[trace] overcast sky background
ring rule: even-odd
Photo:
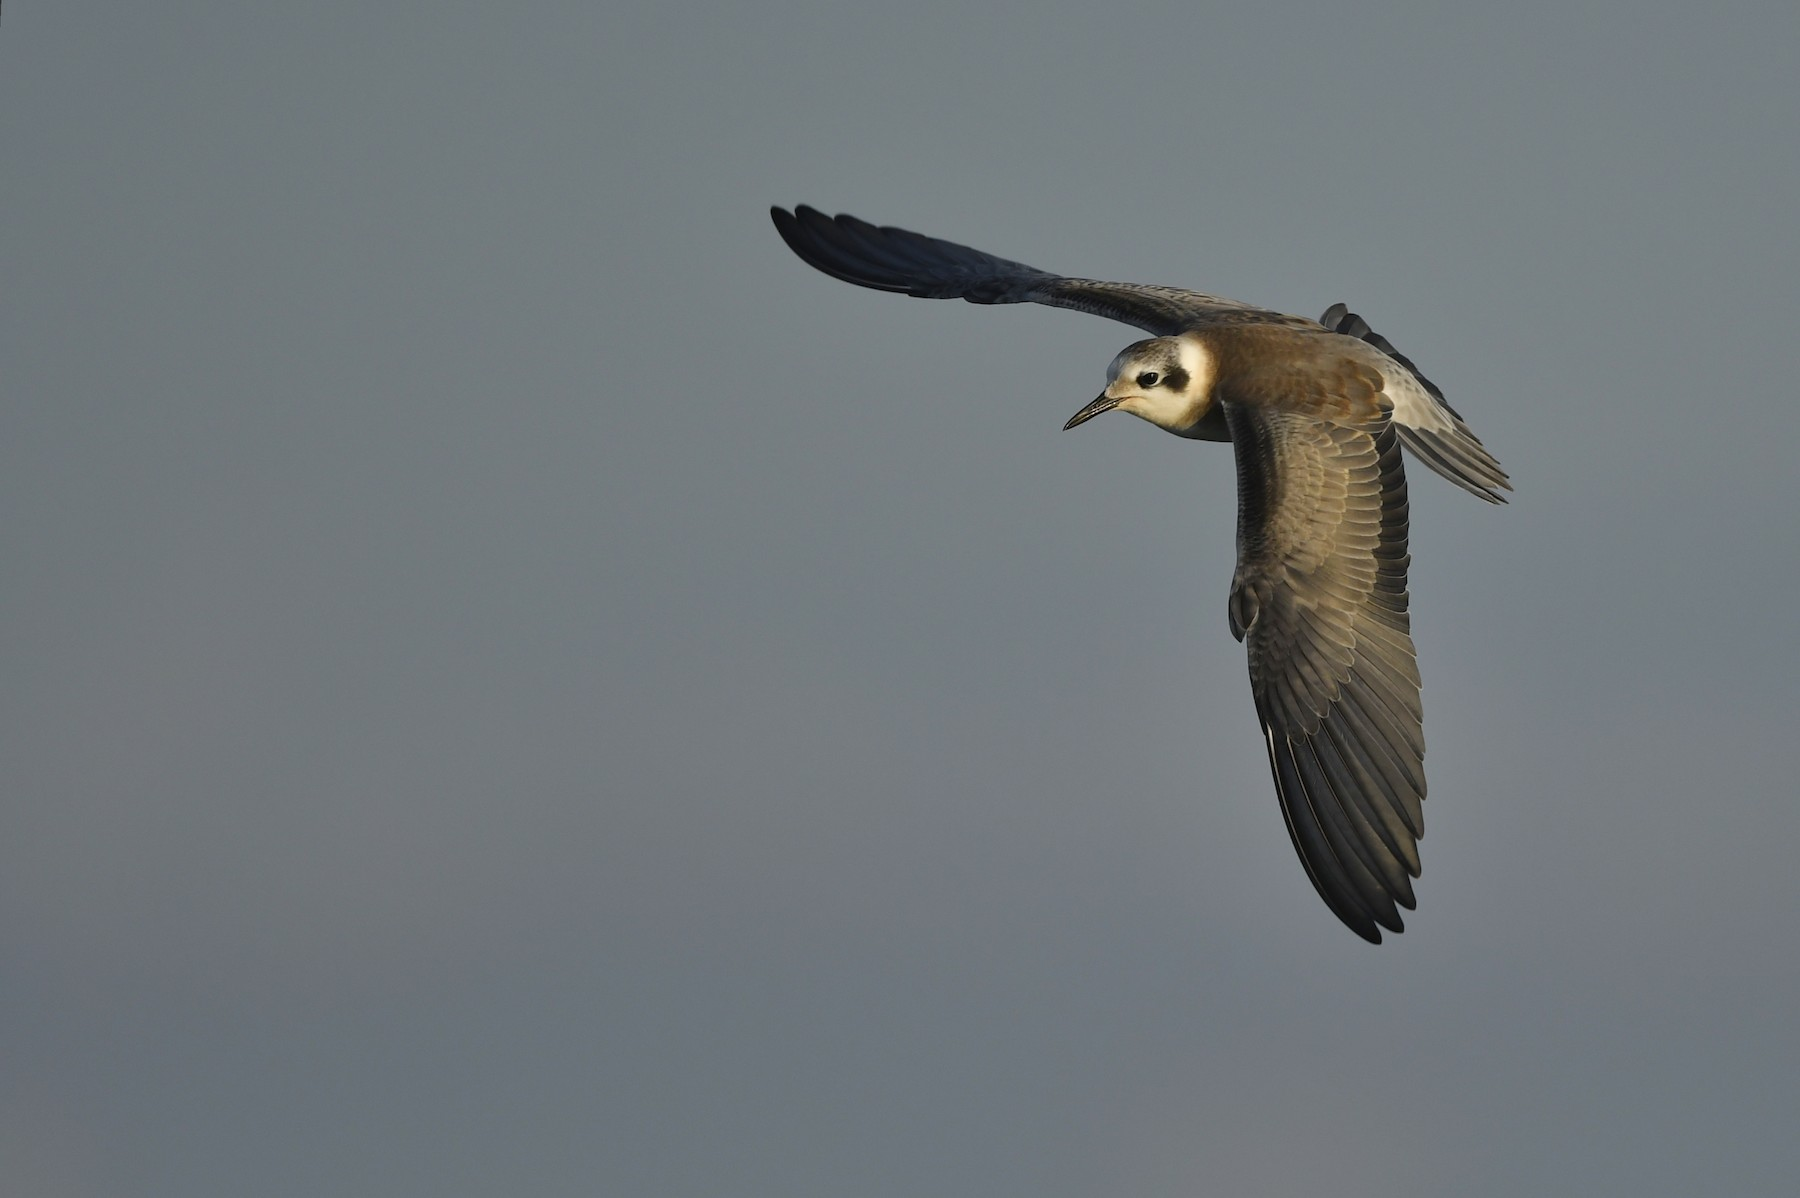
[[[0,607],[0,1192],[25,1198],[365,1195],[973,1196],[1789,1194],[1800,1163],[1800,657],[1795,384],[1800,262],[1800,7],[1770,4],[1472,5],[697,3],[13,4],[0,34]],[[1133,329],[1059,311],[920,302],[848,288],[801,265],[772,232],[767,206],[804,201],[1072,273],[1186,285],[1309,316],[1344,299],[1421,364],[1515,476],[1516,501],[1496,510],[1415,468],[1413,593],[1431,776],[1419,911],[1375,949],[1340,926],[1310,889],[1283,830],[1225,602],[1234,558],[1231,454],[1118,416],[1063,434]]]

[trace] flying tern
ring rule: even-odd
[[[958,298],[977,304],[1032,303],[1086,312],[1131,324],[1153,335],[1121,350],[1108,369],[1106,390],[1066,422],[1070,429],[1117,408],[1180,437],[1233,443],[1238,483],[1237,562],[1227,604],[1230,631],[1246,645],[1252,691],[1287,828],[1309,879],[1334,915],[1369,943],[1404,929],[1398,908],[1414,909],[1425,782],[1419,676],[1408,614],[1408,501],[1401,447],[1455,484],[1494,504],[1512,487],[1505,471],[1413,363],[1340,303],[1314,321],[1184,289],[1060,276],[951,242],[803,207],[771,210],[777,231],[799,258],[827,275],[859,286],[927,298]]]

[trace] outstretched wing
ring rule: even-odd
[[[1408,504],[1397,429],[1389,419],[1340,422],[1323,415],[1269,406],[1267,397],[1230,403],[1224,406],[1236,452],[1240,498],[1237,566],[1230,602],[1231,630],[1247,645],[1251,683],[1287,827],[1309,877],[1331,910],[1365,940],[1380,943],[1380,928],[1404,929],[1397,907],[1413,908],[1425,790],[1420,684],[1409,627],[1407,583]]]
[[[894,227],[875,226],[845,213],[832,217],[802,204],[791,213],[777,206],[770,211],[780,236],[801,259],[827,275],[859,286],[927,298],[959,298],[978,304],[1033,303],[1082,311],[1124,322],[1162,337],[1193,329],[1234,325],[1268,325],[1338,333],[1359,339],[1406,371],[1390,390],[1400,437],[1407,448],[1440,475],[1490,502],[1505,502],[1499,492],[1512,489],[1505,472],[1428,379],[1368,323],[1339,303],[1326,311],[1319,322],[1185,289],[1064,277],[959,244]]]
[[[777,206],[770,211],[781,237],[801,259],[827,275],[859,286],[927,298],[958,298],[981,304],[1030,303],[1082,311],[1127,323],[1159,336],[1171,336],[1190,329],[1231,324],[1273,324],[1318,329],[1312,320],[1248,306],[1220,297],[1176,288],[1063,277],[962,245],[897,228],[874,226],[846,213],[833,217],[801,204],[791,214]]]
[[[1340,302],[1321,315],[1320,322],[1327,330],[1362,340],[1403,367],[1417,387],[1391,387],[1399,435],[1406,448],[1437,473],[1491,503],[1505,503],[1500,491],[1512,489],[1507,473],[1444,398],[1443,392],[1383,336],[1373,330],[1361,316],[1351,312]]]

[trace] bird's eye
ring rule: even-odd
[[[1154,371],[1148,371],[1139,374],[1137,377],[1137,382],[1140,386],[1149,387],[1156,385],[1159,379],[1159,374]]]

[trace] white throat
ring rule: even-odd
[[[1189,332],[1173,338],[1158,338],[1131,346],[1114,360],[1108,394],[1120,398],[1119,408],[1176,435],[1193,436],[1212,408],[1212,393],[1218,370],[1217,359],[1197,334]],[[1154,375],[1154,383],[1143,381]]]

